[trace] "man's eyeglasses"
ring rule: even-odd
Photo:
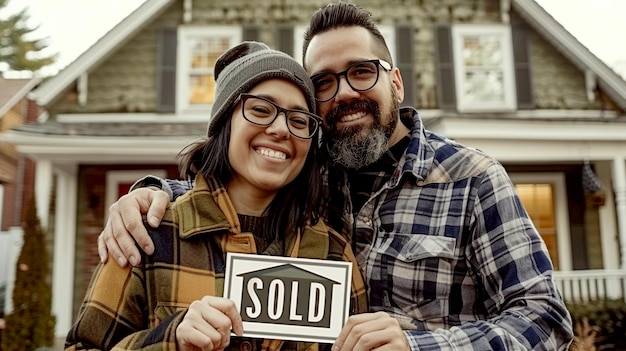
[[[391,71],[391,65],[386,61],[378,59],[374,59],[353,63],[347,69],[339,73],[325,72],[316,74],[311,77],[315,88],[316,100],[319,102],[325,102],[330,100],[335,97],[338,91],[341,76],[345,76],[346,81],[353,90],[358,91],[365,91],[370,89],[377,83],[379,76],[379,66],[387,71]]]
[[[307,111],[286,109],[279,106],[273,102],[264,98],[249,94],[242,93],[239,98],[242,103],[242,113],[244,118],[250,123],[261,126],[270,126],[281,112],[285,114],[286,122],[289,132],[296,137],[303,139],[309,139],[313,137],[318,130],[322,120],[316,115]]]

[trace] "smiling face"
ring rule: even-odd
[[[275,194],[279,189],[293,181],[303,168],[311,145],[311,139],[300,139],[289,133],[284,114],[280,113],[273,123],[268,126],[261,126],[255,125],[245,120],[242,112],[241,101],[234,108],[232,115],[231,132],[228,155],[234,172],[233,178],[228,185],[229,191],[243,190],[250,194],[261,194],[265,196]],[[288,109],[295,109],[308,111],[307,103],[303,93],[295,84],[281,79],[270,79],[262,82],[253,87],[248,93],[274,102],[278,106]]]
[[[350,168],[359,168],[375,161],[392,145],[396,143],[407,131],[403,128],[397,128],[399,119],[398,107],[404,96],[404,92],[401,75],[397,68],[387,71],[379,67],[380,75],[377,83],[369,90],[360,92],[352,89],[342,76],[336,96],[325,102],[317,102],[318,113],[323,118],[329,149],[335,160]],[[311,76],[323,72],[341,72],[355,62],[382,58],[373,50],[372,37],[366,28],[356,26],[333,29],[314,36],[311,40],[304,59],[305,66]]]

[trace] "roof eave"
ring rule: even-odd
[[[622,78],[580,42],[544,9],[534,0],[513,0],[513,9],[519,14],[532,26],[540,33],[556,48],[573,61],[571,62],[584,72],[589,69],[598,77],[599,84],[610,98],[612,98],[622,110],[626,110],[626,81]]]
[[[33,78],[24,85],[17,93],[13,95],[9,101],[2,106],[0,106],[0,118],[4,116],[14,105],[18,103],[18,101],[25,97],[42,79],[37,78]]]
[[[95,66],[107,58],[129,39],[135,33],[157,16],[169,5],[176,0],[151,0],[145,2],[128,16],[108,32],[74,61],[55,76],[43,82],[29,97],[33,99],[41,106],[47,106],[70,87],[70,85],[84,73],[88,72]]]

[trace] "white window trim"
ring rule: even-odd
[[[572,270],[571,242],[569,222],[568,207],[565,177],[564,173],[558,172],[547,172],[545,173],[510,173],[509,175],[514,184],[552,184],[554,192],[553,194],[555,201],[555,212],[557,243],[558,247],[559,267],[561,271],[568,271]]]
[[[189,93],[189,71],[188,62],[190,62],[191,48],[190,46],[191,38],[197,37],[220,36],[225,36],[229,37],[231,43],[230,48],[242,42],[242,31],[240,26],[180,26],[177,32],[177,43],[176,92],[176,115],[191,115],[195,114],[200,118],[206,119],[207,114],[210,112],[212,105],[194,106],[190,106],[188,101]]]
[[[133,183],[147,175],[152,175],[164,179],[167,177],[167,172],[163,169],[144,169],[140,170],[130,170],[110,171],[106,172],[105,214],[104,216],[105,220],[105,226],[108,219],[108,209],[113,203],[117,201],[119,197],[117,192],[119,183]]]
[[[1,183],[0,185],[0,225],[2,225],[4,213],[4,187]]]
[[[391,54],[392,60],[396,63],[396,42],[395,27],[392,25],[379,25],[378,28],[381,33],[385,39],[385,41]],[[303,64],[302,50],[304,39],[304,33],[307,26],[294,26],[294,51],[295,51],[292,55],[297,61]]]
[[[303,64],[302,50],[303,46],[304,38],[304,33],[306,29],[309,26],[295,26],[294,29],[294,43],[293,47],[294,49],[294,53],[292,53],[292,57],[301,64]]]
[[[513,57],[512,38],[511,30],[510,26],[497,24],[487,25],[460,24],[452,26],[452,34],[454,58],[455,80],[456,84],[457,108],[459,112],[512,111],[517,110],[516,92]],[[462,54],[463,46],[463,37],[468,35],[482,35],[497,36],[501,41],[503,60],[503,71],[504,101],[498,102],[469,101],[464,97],[465,71]]]

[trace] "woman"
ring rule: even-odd
[[[142,257],[142,265],[132,268],[120,268],[114,261],[98,266],[77,319],[66,340],[66,349],[115,349],[238,350],[242,349],[263,350],[317,350],[320,345],[229,336],[232,330],[237,336],[242,334],[242,322],[234,303],[222,297],[226,252],[232,252],[355,261],[347,240],[321,222],[317,213],[320,201],[320,174],[317,143],[311,147],[319,130],[320,119],[315,114],[314,88],[305,70],[292,57],[256,42],[244,42],[223,54],[215,63],[216,95],[206,138],[187,147],[179,156],[182,177],[196,179],[194,188],[171,205],[158,229],[146,226],[155,245],[155,255]],[[366,311],[363,281],[354,262],[352,288],[352,313]]]

